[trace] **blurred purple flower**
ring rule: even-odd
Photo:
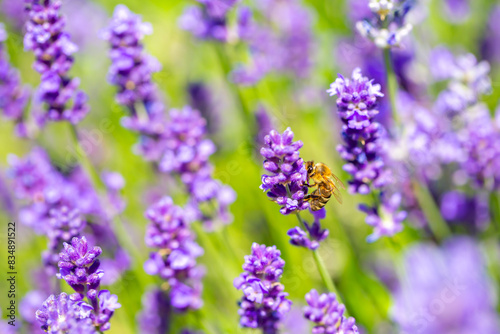
[[[65,20],[60,12],[61,2],[52,0],[45,1],[37,0],[27,0],[26,4],[29,15],[29,19],[26,24],[26,33],[24,39],[24,46],[26,50],[31,50],[35,55],[34,69],[41,74],[41,81],[37,93],[37,98],[45,104],[46,114],[44,119],[58,121],[65,120],[75,124],[82,120],[89,110],[86,94],[78,88],[80,82],[78,78],[69,78],[68,73],[73,64],[73,53],[77,51],[77,46],[72,42],[68,33],[64,31],[65,27]]]
[[[443,5],[444,12],[442,17],[450,22],[458,24],[464,22],[470,17],[471,11],[469,0],[444,0]]]
[[[142,298],[142,304],[143,308],[137,316],[137,321],[139,325],[139,333],[144,334],[163,334],[168,331],[170,323],[170,317],[171,309],[169,300],[163,291],[157,288],[153,288],[145,293]]]
[[[133,13],[124,5],[117,5],[115,9],[111,21],[106,29],[102,31],[101,37],[108,42],[111,48],[109,55],[112,62],[108,74],[108,81],[119,89],[115,100],[128,109],[130,115],[122,119],[122,126],[137,132],[141,135],[136,151],[148,160],[157,160],[161,152],[161,144],[158,140],[164,129],[165,122],[164,105],[159,96],[158,90],[152,79],[152,75],[160,70],[161,66],[157,60],[144,52],[144,47],[142,43],[144,36],[152,33],[152,25],[142,22],[141,17]]]
[[[314,289],[307,293],[305,297],[308,304],[304,309],[304,316],[316,325],[312,330],[312,334],[358,334],[359,332],[353,317],[347,318],[343,315],[345,310],[345,306],[337,301],[335,293],[321,294],[321,295]]]
[[[458,237],[447,241],[441,249],[431,245],[421,244],[412,247],[406,252],[405,257],[404,275],[401,279],[400,287],[395,293],[395,301],[391,312],[395,321],[405,333],[425,333],[464,334],[472,332],[488,334],[498,334],[500,326],[499,320],[495,310],[496,301],[492,292],[493,286],[491,280],[488,276],[483,257],[479,248],[473,240],[465,237]]]
[[[193,34],[196,38],[207,40],[214,40],[222,42],[227,42],[229,38],[227,23],[227,14],[236,4],[239,0],[196,0],[201,6],[188,6],[179,20],[179,25],[181,29],[188,31]]]
[[[483,58],[492,63],[500,63],[500,5],[496,5],[491,10],[484,37],[483,38],[481,48],[481,53]]]
[[[201,280],[204,275],[204,269],[198,265],[195,259],[203,254],[203,249],[196,243],[194,234],[189,227],[189,223],[186,219],[184,210],[174,205],[172,199],[165,196],[146,211],[146,216],[150,221],[146,233],[146,245],[157,250],[151,253],[149,258],[144,265],[145,271],[151,275],[158,275],[168,283],[168,293],[171,304],[177,311],[184,311],[188,309],[199,309],[202,305],[201,295],[202,285]]]
[[[270,175],[262,174],[262,183],[260,187],[263,191],[267,192],[267,196],[281,206],[280,212],[285,215],[298,211],[308,209],[309,203],[303,200],[308,190],[306,185],[307,173],[303,160],[299,155],[299,151],[304,144],[300,141],[293,142],[294,133],[288,128],[280,135],[276,130],[272,130],[265,138],[265,146],[261,148],[260,154],[265,158],[263,165],[265,170],[271,173]]]
[[[312,224],[308,224],[305,220],[304,223],[307,233],[305,232],[298,226],[289,230],[287,233],[290,238],[290,243],[296,246],[308,248],[312,250],[316,250],[319,246],[322,241],[326,239],[330,232],[326,229],[322,229],[320,220],[326,218],[326,212],[325,207],[317,211],[311,211],[314,217],[314,221]]]
[[[367,242],[373,242],[384,236],[392,236],[402,231],[403,227],[402,223],[406,218],[408,214],[404,211],[398,211],[401,203],[401,193],[396,193],[386,200],[384,193],[381,197],[381,205],[374,208],[361,204],[359,209],[367,214],[366,221],[367,224],[374,227],[373,233],[367,237]]]
[[[475,196],[471,197],[460,191],[450,191],[442,195],[440,203],[440,210],[443,217],[447,222],[456,224],[463,223],[468,228],[476,228],[480,231],[490,220],[488,200],[479,194]]]
[[[187,89],[189,97],[189,103],[194,109],[199,111],[204,119],[206,119],[207,123],[207,133],[212,135],[216,133],[220,129],[221,117],[220,113],[214,104],[212,92],[207,85],[201,82],[193,82],[189,84]]]
[[[243,266],[244,272],[234,280],[234,285],[236,289],[243,291],[244,295],[242,299],[239,303],[240,307],[239,313],[241,326],[245,327],[262,329],[263,333],[270,334],[274,334],[278,333],[278,328],[286,313],[289,312],[292,302],[287,299],[288,294],[284,292],[284,286],[278,281],[281,277],[285,263],[280,257],[281,253],[277,250],[276,246],[270,247],[253,243],[251,255],[245,257],[245,262]]]
[[[258,147],[262,147],[265,143],[265,136],[269,134],[271,130],[275,128],[273,121],[267,110],[260,104],[255,112],[255,116],[257,127],[257,131],[255,139],[255,142]]]
[[[21,82],[20,76],[18,71],[10,65],[5,43],[7,39],[7,34],[4,25],[0,23],[0,109],[2,112],[4,117],[14,122],[16,134],[21,137],[27,136],[27,130],[24,121],[24,113],[29,97],[29,92],[27,87],[23,86]]]
[[[208,229],[221,223],[226,225],[232,221],[232,217],[229,211],[229,206],[236,200],[236,195],[232,188],[220,182],[212,177],[214,167],[208,159],[216,150],[214,143],[206,137],[206,122],[196,110],[187,106],[180,110],[170,110],[170,119],[166,126],[162,139],[163,145],[163,151],[159,166],[159,170],[164,173],[174,173],[180,176],[190,195],[189,205],[196,220],[201,220]],[[204,203],[212,203],[214,208],[210,213],[204,212],[199,208]]]
[[[299,1],[293,0],[280,1],[276,0],[266,0],[259,3],[263,15],[267,23],[259,24],[252,18],[252,14],[249,8],[242,7],[239,12],[239,34],[241,39],[248,43],[252,62],[248,65],[241,65],[235,68],[232,74],[233,79],[236,83],[244,85],[254,85],[270,72],[285,73],[291,73],[300,79],[308,76],[311,66],[311,52],[313,46],[312,37],[312,20],[308,11]]]

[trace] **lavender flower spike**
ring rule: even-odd
[[[288,294],[284,292],[284,286],[279,281],[282,274],[285,263],[280,257],[281,253],[275,246],[269,247],[255,243],[252,246],[252,251],[251,255],[245,256],[245,262],[243,266],[244,272],[239,277],[234,280],[234,285],[238,290],[242,290],[244,294],[243,299],[239,302],[240,308],[239,313],[241,317],[239,322],[243,327],[256,328],[262,329],[264,334],[274,334],[278,333],[278,326],[283,317],[290,309],[292,302],[287,299]]]
[[[280,212],[285,215],[298,211],[307,209],[310,205],[304,199],[308,189],[304,184],[307,178],[307,172],[304,165],[303,160],[299,155],[299,150],[304,144],[300,141],[293,142],[293,132],[288,127],[281,136],[276,130],[272,130],[264,139],[265,145],[260,152],[265,159],[263,164],[265,169],[272,174],[262,174],[262,184],[259,189],[265,190],[270,198],[281,206]]]
[[[61,2],[54,0],[25,0],[28,11],[29,19],[26,24],[26,33],[24,39],[24,49],[33,51],[36,57],[34,69],[41,74],[41,81],[37,93],[39,100],[45,103],[46,112],[46,118],[55,121],[66,120],[76,125],[89,111],[86,94],[78,89],[80,79],[68,77],[68,72],[71,68],[73,63],[73,53],[77,51],[77,46],[71,42],[69,34],[64,31],[65,25],[65,20],[60,11]]]
[[[326,229],[322,229],[320,220],[326,218],[326,211],[323,207],[320,211],[311,211],[314,217],[314,221],[311,225],[304,221],[307,232],[305,232],[298,226],[289,230],[287,233],[290,237],[290,243],[296,246],[308,248],[312,250],[316,250],[319,246],[322,241],[326,239],[330,232]]]
[[[24,109],[27,103],[29,94],[28,90],[23,86],[21,84],[20,76],[17,70],[10,65],[7,52],[4,44],[7,38],[7,34],[5,30],[4,25],[0,23],[0,109],[5,117],[15,122],[16,128],[16,134],[22,137],[27,135],[23,118]]]
[[[313,334],[358,334],[359,332],[353,317],[347,318],[343,315],[345,310],[345,306],[337,301],[335,293],[321,294],[320,296],[317,291],[314,289],[307,293],[305,297],[308,304],[304,309],[304,315],[308,320],[312,321],[315,325],[312,331]]]

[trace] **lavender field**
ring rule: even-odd
[[[500,2],[489,0],[123,0],[0,0],[0,334],[26,333],[79,334],[227,334],[500,334]]]

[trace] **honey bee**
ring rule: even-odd
[[[309,161],[304,164],[307,171],[307,181],[306,185],[309,187],[317,187],[312,193],[305,196],[304,200],[309,201],[310,203],[311,210],[317,211],[324,207],[329,200],[332,194],[341,205],[342,203],[342,197],[339,188],[345,189],[344,185],[340,179],[332,173],[329,167],[322,163],[314,163],[314,161]],[[310,179],[315,183],[310,185]]]

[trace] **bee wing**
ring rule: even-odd
[[[340,188],[345,189],[345,185],[343,183],[336,175],[333,174],[331,175],[334,183],[337,188]]]
[[[332,193],[338,202],[341,204],[343,203],[342,198],[342,196],[338,187],[335,187],[333,192]]]

